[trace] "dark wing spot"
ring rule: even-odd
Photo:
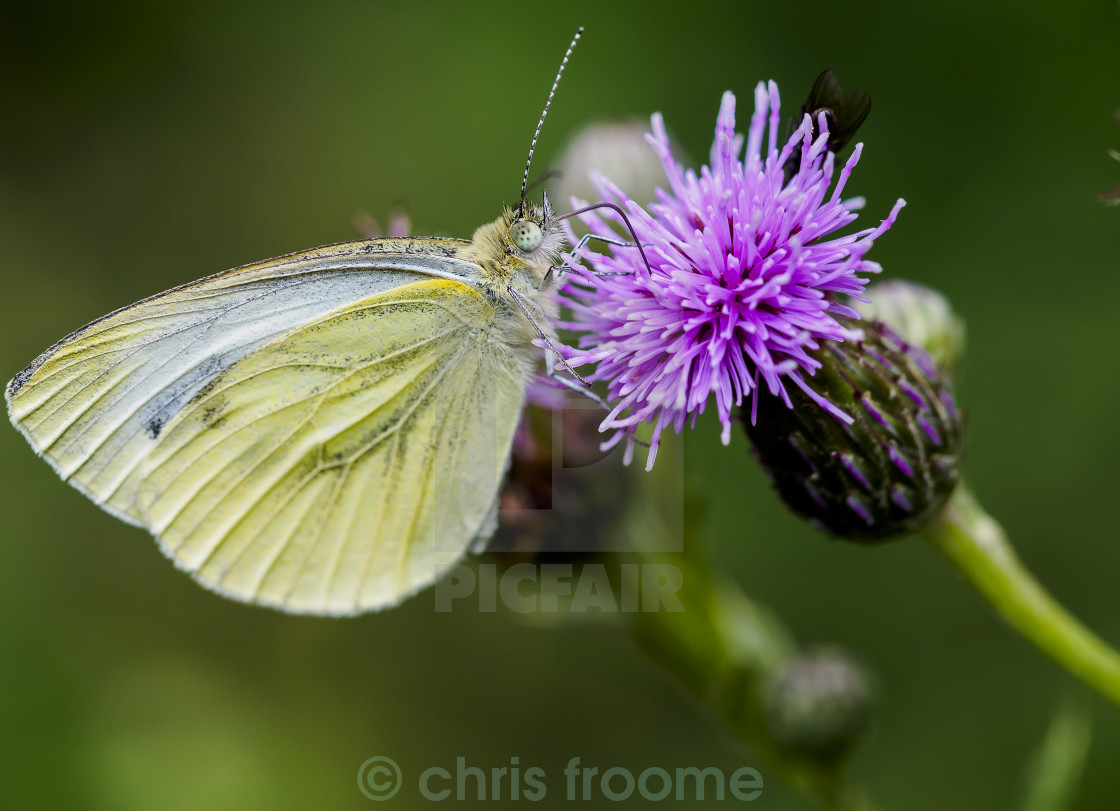
[[[195,368],[187,371],[176,383],[164,390],[152,403],[144,420],[144,427],[150,438],[157,439],[163,429],[188,403],[193,402],[214,386],[221,374],[228,369],[228,365],[221,356],[212,356]]]
[[[162,429],[164,422],[163,416],[158,414],[147,422],[145,428],[150,438],[157,439]]]

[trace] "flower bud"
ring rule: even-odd
[[[616,121],[590,124],[577,132],[568,142],[556,165],[560,176],[550,184],[550,195],[566,206],[573,196],[580,199],[597,200],[600,194],[589,179],[593,173],[607,176],[622,189],[626,189],[631,198],[644,204],[656,199],[656,189],[666,181],[661,161],[646,140],[647,124],[639,121]]]
[[[898,280],[873,284],[864,294],[868,302],[853,302],[853,306],[866,321],[884,321],[900,337],[910,345],[922,347],[940,365],[951,373],[957,369],[964,350],[965,340],[965,328],[963,322],[952,309],[947,299],[934,289],[910,281]]]
[[[767,730],[778,743],[802,757],[820,761],[834,761],[847,754],[869,724],[872,695],[867,675],[845,653],[836,649],[822,648],[795,655],[782,666],[765,692],[763,702]]]
[[[827,533],[854,541],[880,541],[913,532],[938,513],[958,482],[964,435],[962,416],[955,408],[950,378],[923,349],[909,344],[883,322],[859,322],[840,316],[845,325],[864,332],[861,340],[823,342],[813,354],[823,365],[807,382],[817,394],[851,417],[851,423],[844,422],[803,391],[787,387],[792,407],[776,396],[758,392],[754,423],[748,410],[742,420],[761,463],[769,473],[780,496],[791,509]]]

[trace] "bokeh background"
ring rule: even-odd
[[[380,218],[404,202],[419,232],[466,236],[516,198],[527,144],[560,57],[578,23],[588,26],[543,132],[536,166],[543,170],[582,123],[661,112],[688,153],[706,157],[721,91],[739,92],[744,121],[755,82],[773,77],[793,107],[824,67],[875,100],[860,136],[867,146],[848,190],[869,199],[863,222],[878,222],[899,195],[910,204],[872,253],[888,273],[940,287],[968,320],[969,342],[961,393],[971,421],[967,475],[1027,561],[1064,603],[1106,638],[1120,643],[1120,546],[1117,528],[1120,376],[1120,213],[1095,199],[1120,181],[1106,148],[1120,146],[1117,4],[1110,2],[945,3],[360,3],[300,3],[3,3],[0,7],[0,272],[3,278],[0,377],[8,378],[67,331],[126,303],[227,267],[355,236],[350,217],[361,208]],[[355,774],[366,757],[389,754],[410,774],[432,765],[541,765],[555,786],[570,756],[604,767],[763,765],[610,624],[535,626],[510,613],[435,612],[429,594],[384,613],[344,621],[293,617],[232,603],[201,589],[166,561],[145,533],[116,521],[58,480],[12,429],[0,430],[0,660],[0,806],[7,808],[171,809],[366,808]],[[915,539],[869,550],[824,540],[781,508],[739,436],[725,449],[710,418],[686,437],[685,476],[709,510],[697,543],[753,596],[776,610],[803,641],[842,643],[879,676],[880,702],[873,735],[857,751],[852,770],[887,809],[1015,808],[1030,756],[1062,698],[1084,693],[1071,678],[1006,629],[935,553]],[[1120,711],[1089,695],[1095,734],[1077,809],[1120,808]],[[757,803],[770,809],[815,807],[773,779]],[[403,791],[395,807],[428,805]]]

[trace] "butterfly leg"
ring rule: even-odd
[[[511,286],[508,286],[507,292],[520,309],[537,333],[538,337],[545,342],[548,348],[560,361],[566,370],[572,374],[585,388],[590,389],[591,384],[575,371],[564,359],[549,336],[545,333],[537,321],[533,316],[529,308],[534,306],[531,302]]]
[[[619,238],[610,237],[593,234],[587,234],[582,237],[570,253],[574,257],[593,239],[612,245],[620,247],[638,247],[637,243],[626,241]],[[558,276],[563,273],[573,271],[572,267],[566,264],[551,266],[543,278],[539,289],[543,289],[552,280],[554,273]],[[598,276],[612,276],[633,275],[633,271],[615,272],[601,272],[590,270],[592,274]]]
[[[610,406],[594,392],[581,386],[575,381],[570,378],[561,375],[554,364],[558,356],[550,350],[546,350],[545,355],[546,372],[549,377],[569,389],[576,392],[598,404],[604,411],[610,411]],[[649,442],[638,438],[631,432],[628,440],[639,446],[647,449],[651,447]]]
[[[556,361],[560,356],[554,351],[548,348],[545,352],[545,359],[546,373],[549,377],[570,390],[574,391],[591,400],[605,410],[610,410],[605,401],[593,391],[581,385],[574,380],[560,374],[560,370],[556,368]]]
[[[610,407],[599,395],[587,388],[582,387],[575,381],[570,378],[561,375],[555,364],[558,355],[551,350],[546,350],[545,355],[546,372],[549,377],[569,389],[578,393],[594,402],[606,411],[610,411]],[[649,442],[638,438],[631,432],[628,440],[639,446],[647,449],[651,447]]]

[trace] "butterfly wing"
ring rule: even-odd
[[[463,554],[494,502],[521,404],[526,373],[520,358],[489,329],[494,309],[467,281],[478,266],[453,258],[461,242],[426,240],[410,243],[412,253],[386,251],[376,242],[333,246],[221,274],[133,305],[85,327],[50,349],[8,385],[11,419],[65,478],[115,514],[151,530],[167,553],[204,584],[238,599],[312,613],[351,613],[389,605],[434,579]]]

